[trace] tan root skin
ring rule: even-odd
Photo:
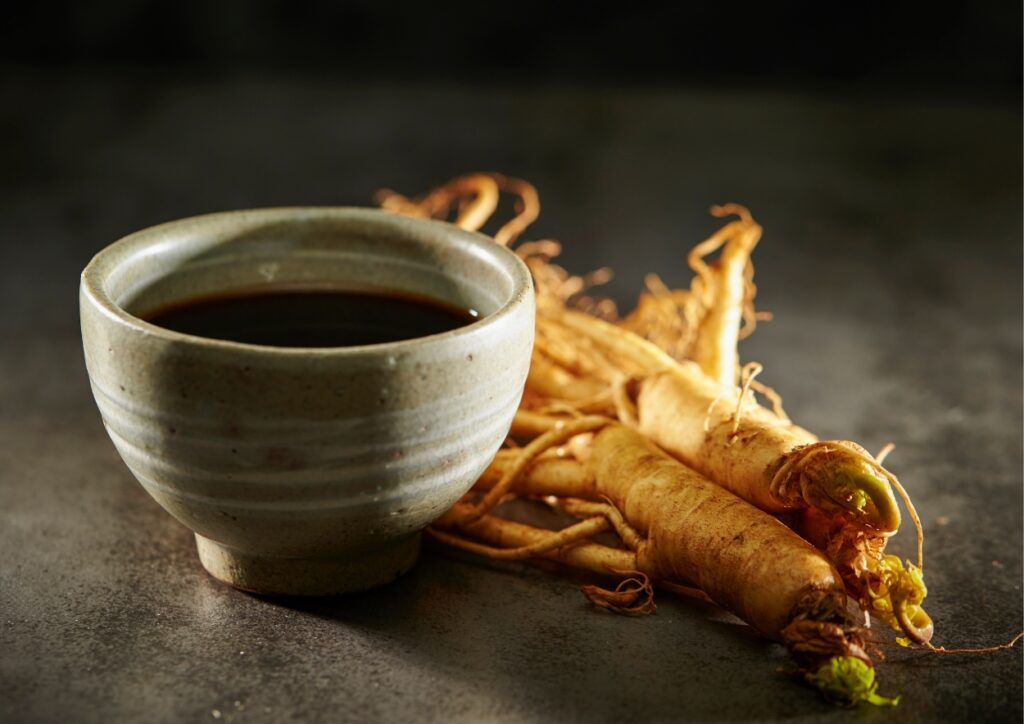
[[[680,365],[689,374],[663,373],[646,378],[641,384],[637,402],[639,430],[675,456],[762,510],[779,513],[802,506],[800,499],[783,500],[770,491],[770,482],[782,463],[782,456],[794,448],[817,441],[816,437],[802,428],[781,422],[770,412],[759,406],[748,405],[743,409],[738,429],[733,433],[736,394],[725,394],[710,380],[689,364]]]

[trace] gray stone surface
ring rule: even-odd
[[[0,314],[0,721],[601,721],[891,718],[889,710],[835,711],[787,674],[785,653],[708,609],[662,596],[657,616],[625,619],[591,610],[572,582],[532,567],[483,565],[432,547],[410,575],[377,592],[337,600],[263,600],[223,587],[200,570],[191,536],[147,497],[115,454],[90,397],[77,330],[76,277],[92,253],[124,233],[171,218],[229,208],[312,203],[365,203],[380,185],[413,193],[466,169],[497,169],[536,181],[546,209],[533,234],[563,239],[571,267],[615,266],[614,294],[625,302],[651,269],[677,284],[686,281],[683,252],[714,227],[705,207],[727,199],[748,204],[767,230],[756,256],[762,306],[777,316],[742,346],[743,355],[766,363],[765,379],[784,394],[789,414],[823,436],[855,438],[873,450],[896,441],[891,466],[911,492],[926,525],[926,570],[937,643],[955,646],[1003,642],[1022,628],[1021,145],[1019,108],[919,99],[624,89],[609,91],[359,86],[342,82],[258,78],[199,82],[10,74],[1,82],[0,238],[4,255]],[[883,692],[904,694],[897,715],[904,721],[1021,721],[1021,648],[988,656],[942,658],[893,650],[879,669]],[[910,556],[914,541],[903,532],[891,549]]]

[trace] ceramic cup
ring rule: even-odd
[[[411,219],[376,210],[345,208],[289,208],[220,213],[172,222],[132,234],[99,252],[81,274],[80,303],[83,344],[92,390],[110,438],[132,473],[159,504],[195,533],[201,562],[212,575],[241,589],[264,594],[333,594],[369,588],[392,580],[415,564],[422,529],[444,512],[474,483],[505,437],[523,390],[533,342],[534,302],[530,273],[514,254],[485,237],[443,223]],[[242,344],[179,333],[142,321],[148,310],[217,292],[292,287],[399,290],[425,295],[481,313],[480,320],[446,333],[393,343],[341,348],[290,348]]]

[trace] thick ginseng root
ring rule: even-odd
[[[738,406],[735,394],[725,395],[693,366],[685,362],[673,370],[651,376],[641,381],[636,405],[640,430],[678,458],[765,511],[778,513],[810,505],[830,515],[842,511],[856,519],[859,524],[885,534],[896,531],[900,523],[899,509],[884,470],[860,447],[845,441],[820,443],[813,434],[778,417],[770,411],[746,399]]]
[[[778,513],[810,506],[831,514],[842,510],[862,526],[883,533],[896,532],[900,523],[899,509],[889,483],[892,476],[856,444],[845,442],[819,442],[813,434],[783,419],[740,394],[736,388],[722,388],[693,362],[678,362],[653,345],[618,327],[581,314],[567,311],[542,323],[560,326],[605,349],[607,353],[646,367],[648,373],[635,382],[638,429],[680,460],[764,511]]]
[[[595,475],[598,494],[605,494],[647,541],[637,552],[639,568],[654,578],[691,583],[770,638],[780,639],[799,603],[809,595],[834,596],[840,602],[845,599],[840,577],[822,553],[790,531],[784,524],[746,503],[698,473],[668,458],[638,433],[614,424],[596,435],[588,465]]]

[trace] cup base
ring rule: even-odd
[[[410,569],[415,563],[419,555],[421,534],[417,533],[383,547],[335,557],[286,558],[251,555],[222,545],[199,534],[195,534],[200,562],[214,578],[248,592],[266,595],[324,596],[362,591],[389,583]]]

